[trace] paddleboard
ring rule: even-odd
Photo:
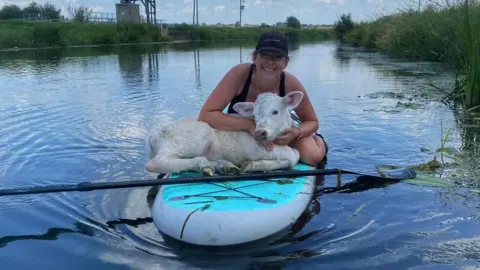
[[[161,186],[152,206],[152,216],[155,224],[159,231],[174,239],[191,244],[207,246],[226,246],[244,244],[263,239],[278,233],[292,225],[305,210],[312,198],[315,187],[315,176],[310,176],[292,178],[252,179],[248,181],[217,183],[196,183]],[[201,173],[189,172],[182,172],[164,176],[164,178],[175,178],[189,176],[201,176]],[[298,170],[311,170],[315,168],[299,162],[293,169]]]

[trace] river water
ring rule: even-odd
[[[375,174],[375,165],[417,165],[432,160],[433,155],[424,149],[438,149],[449,127],[450,131],[445,147],[453,148],[458,161],[443,171],[444,179],[456,184],[454,189],[401,183],[356,193],[322,195],[313,200],[308,211],[297,224],[294,233],[268,249],[231,251],[220,254],[182,249],[158,235],[151,218],[149,188],[0,197],[0,258],[2,269],[307,269],[314,267],[333,269],[457,269],[470,266],[480,266],[479,195],[476,176],[478,159],[478,115],[467,114],[437,100],[439,95],[423,84],[431,81],[442,87],[453,81],[454,73],[440,64],[393,61],[378,54],[340,46],[332,42],[295,44],[287,70],[296,75],[306,88],[320,120],[320,131],[328,141],[330,150],[327,168],[342,168]],[[74,183],[82,181],[114,181],[153,178],[142,169],[146,159],[143,142],[148,131],[166,121],[184,116],[197,114],[207,96],[226,71],[235,64],[249,61],[253,44],[205,45],[171,44],[163,45],[25,51],[0,53],[0,188],[7,188],[59,183]],[[334,185],[336,177],[325,177],[325,186]]]

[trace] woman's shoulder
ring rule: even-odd
[[[249,63],[240,63],[242,64],[237,64],[232,67],[227,71],[224,78],[236,85],[244,84],[243,83],[246,79],[248,76],[251,64]]]

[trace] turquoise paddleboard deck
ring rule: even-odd
[[[174,239],[191,244],[207,246],[224,246],[244,244],[263,239],[280,232],[295,223],[311,201],[315,187],[315,176],[310,176],[291,178],[253,179],[249,181],[209,183],[197,183],[161,186],[152,207],[152,217],[159,231]],[[183,172],[164,176],[168,178],[202,176],[201,173],[189,172]],[[300,163],[295,166],[293,170],[312,170],[314,167]]]

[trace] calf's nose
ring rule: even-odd
[[[260,138],[265,139],[267,135],[267,132],[264,130],[256,130],[255,133],[255,137],[256,137]]]

